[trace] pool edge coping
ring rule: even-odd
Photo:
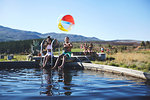
[[[77,62],[78,64],[79,65],[83,67],[85,67],[83,68],[89,70],[104,71],[114,73],[124,75],[130,76],[146,80],[150,80],[150,73],[148,73],[136,70],[125,68],[113,66],[105,65],[98,64],[88,63],[82,63],[82,66],[81,63]]]

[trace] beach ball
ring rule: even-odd
[[[62,17],[59,21],[58,28],[63,31],[67,31],[66,32],[70,31],[73,25],[75,24],[74,19],[71,15],[66,15]]]

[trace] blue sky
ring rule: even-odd
[[[96,37],[100,39],[106,40],[123,39],[148,40],[150,40],[150,0],[0,0],[0,25],[17,29],[32,31],[34,31],[42,33],[55,32],[60,33],[77,34],[90,37]],[[66,14],[70,14],[74,17],[75,21],[75,25],[72,30],[68,32],[64,32],[58,29],[57,24],[58,18]]]

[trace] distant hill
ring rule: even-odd
[[[6,27],[0,26],[0,41],[4,41],[17,40],[25,40],[32,39],[36,39],[40,38],[40,33],[37,32],[25,31],[14,29],[13,29]]]
[[[131,43],[141,43],[141,41],[137,40],[113,40],[110,42],[117,42],[128,43],[126,42]]]
[[[107,41],[101,40],[95,37],[87,37],[80,35],[70,34],[60,33],[56,33],[54,32],[42,34],[37,32],[27,31],[15,29],[10,28],[6,27],[0,25],[0,42],[3,41],[9,41],[24,40],[34,39],[45,38],[48,36],[52,36],[50,37],[55,38],[60,41],[64,41],[64,39],[67,35],[69,37],[71,41],[99,41],[105,44],[107,43],[111,43],[109,44],[113,43],[118,44],[118,43],[122,44],[126,44],[141,43],[141,41],[135,40],[115,40]]]
[[[27,31],[20,30],[16,29],[8,28],[9,27],[0,26],[0,41],[7,41],[18,40],[22,40],[35,39],[44,38],[48,36],[49,35],[54,38],[59,39],[57,40],[62,41],[65,39],[63,38],[67,36],[69,37],[71,41],[101,41],[101,40],[95,37],[87,37],[80,35],[69,34],[59,33],[53,33],[55,32],[43,34],[37,32]]]
[[[95,37],[87,37],[80,35],[71,34],[57,33],[45,33],[47,34],[42,34],[42,37],[52,36],[50,37],[55,38],[59,40],[60,41],[64,41],[64,39],[67,35],[69,37],[71,41],[103,41]]]

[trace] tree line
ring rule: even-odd
[[[4,42],[0,42],[0,54],[11,54],[26,53],[30,53],[31,51],[31,45],[33,44],[33,38],[32,40],[27,40],[13,41]],[[39,41],[40,44],[41,42],[41,41],[44,39],[34,39],[34,40]]]
[[[145,48],[146,49],[150,49],[150,42],[148,41],[142,41],[141,43],[141,47]]]
[[[26,40],[14,41],[0,42],[0,54],[20,54],[20,53],[24,54],[28,54],[33,52],[33,48],[36,46],[34,45],[38,43],[39,46],[40,44],[41,43],[43,39],[32,39],[30,40]],[[142,41],[141,43],[141,47],[144,49],[150,49],[150,42],[148,41]],[[96,47],[101,47],[103,43],[96,41],[98,42],[94,41],[90,41],[95,44]],[[80,44],[84,42],[73,42],[74,46],[74,48],[80,48]],[[127,46],[125,45],[119,46],[119,45],[115,48],[117,48],[117,51],[120,46],[121,50],[127,50]],[[63,47],[62,45],[63,45],[61,41],[60,45],[61,51]],[[108,48],[112,48],[113,45],[108,44]],[[135,46],[133,45],[132,45],[133,47]]]

